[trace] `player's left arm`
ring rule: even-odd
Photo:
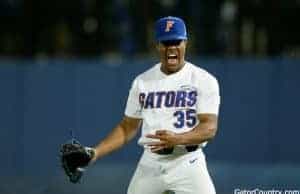
[[[208,141],[214,138],[216,134],[218,126],[218,118],[216,114],[198,114],[199,124],[192,130],[188,132],[179,134],[175,134],[177,141],[176,139],[177,144],[182,145],[191,145],[200,144],[206,141]]]
[[[214,138],[216,134],[217,130],[218,122],[218,118],[216,114],[198,114],[199,124],[192,129],[191,131],[183,133],[175,133],[169,130],[159,130],[154,134],[148,134],[147,137],[149,138],[158,139],[161,141],[149,143],[148,146],[150,146],[152,151],[154,152],[164,148],[172,147],[178,145],[197,145],[210,140]]]

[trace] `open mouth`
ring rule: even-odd
[[[176,54],[170,53],[171,54],[167,54],[167,60],[168,64],[177,64],[178,60],[178,56]]]

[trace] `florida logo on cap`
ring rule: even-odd
[[[166,25],[165,32],[169,32],[173,26],[174,22],[175,21],[169,20],[167,22],[166,20]]]
[[[187,40],[187,34],[186,27],[184,22],[181,18],[170,16],[166,17],[161,18],[155,22],[155,40],[158,42],[170,40]]]

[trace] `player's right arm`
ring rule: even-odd
[[[95,152],[95,156],[93,160],[94,161],[120,148],[129,141],[136,135],[139,128],[141,124],[142,119],[141,112],[141,106],[139,100],[139,94],[137,86],[137,80],[135,79],[132,84],[127,101],[125,112],[125,115],[121,121],[108,135],[108,136],[98,143],[99,144],[94,147]]]
[[[97,159],[102,157],[120,148],[125,144],[131,140],[136,135],[141,123],[141,119],[124,116],[124,117],[121,121],[108,135],[108,136],[101,141],[94,147],[95,155],[93,161],[96,161]]]

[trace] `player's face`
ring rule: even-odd
[[[186,47],[186,41],[182,40],[173,40],[169,41],[163,41],[159,43],[157,47],[159,52],[161,64],[161,69],[164,73],[169,74],[170,74],[174,73],[178,71],[183,67],[184,63],[184,59]]]

